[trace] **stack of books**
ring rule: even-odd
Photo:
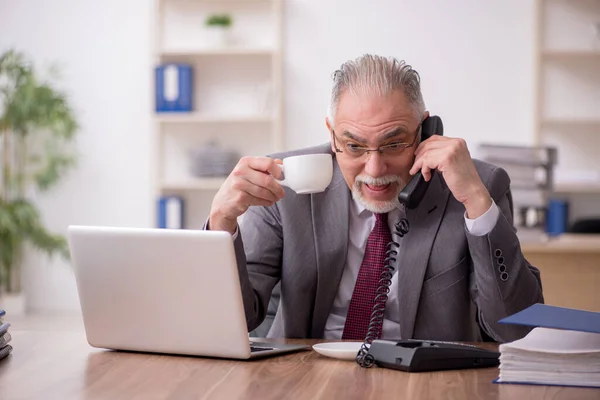
[[[510,383],[544,385],[572,386],[600,388],[600,313],[536,304],[499,322],[535,326],[533,330],[522,339],[499,345],[500,359],[498,383]]]
[[[4,320],[5,315],[5,311],[0,309],[0,360],[6,358],[12,351],[12,346],[8,344],[11,340],[10,332],[9,334],[8,330],[10,324]]]

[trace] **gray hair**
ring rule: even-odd
[[[420,120],[426,112],[420,86],[420,77],[417,71],[405,62],[392,57],[385,57],[374,55],[366,54],[353,60],[345,62],[333,75],[333,84],[328,114],[329,121],[333,124],[341,95],[348,89],[353,94],[365,94],[385,96],[396,90],[402,90],[412,107],[416,118]]]

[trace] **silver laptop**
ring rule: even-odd
[[[241,359],[248,359],[304,349],[309,346],[251,341],[248,334],[232,238],[227,232],[209,231],[80,226],[69,226],[67,235],[73,263],[87,340],[92,347],[121,350]]]

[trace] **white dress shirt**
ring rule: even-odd
[[[344,270],[333,305],[332,309],[325,326],[324,338],[331,339],[341,339],[348,310],[355,284],[362,261],[368,237],[375,225],[375,215],[351,198],[349,210],[348,248]],[[400,318],[397,281],[398,274],[394,271],[384,315],[382,338],[396,339],[400,338],[400,326],[398,322]],[[492,200],[492,204],[486,213],[476,219],[470,219],[464,216],[467,229],[472,235],[483,236],[490,232],[496,224],[499,214],[499,209]],[[388,224],[392,233],[394,232],[394,224],[401,218],[405,216],[404,209],[397,209],[388,213]]]

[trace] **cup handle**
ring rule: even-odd
[[[288,186],[285,177],[285,172],[284,165],[280,164],[275,164],[279,166],[282,171],[283,175],[284,175],[284,179],[280,180],[276,179],[274,180],[281,185],[286,186]]]

